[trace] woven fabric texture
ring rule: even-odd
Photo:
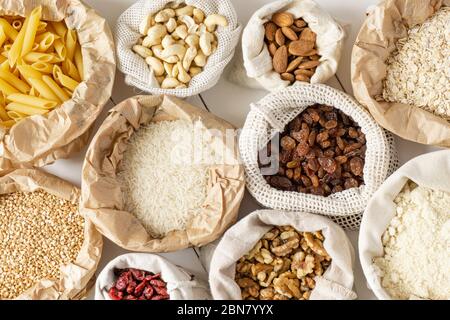
[[[202,92],[214,86],[218,81],[225,67],[231,60],[234,54],[235,48],[239,40],[241,27],[238,23],[236,12],[229,0],[212,0],[208,1],[196,0],[185,0],[186,4],[196,7],[204,11],[206,15],[218,13],[226,17],[229,25],[226,27],[218,27],[216,34],[218,41],[218,49],[209,57],[206,65],[201,73],[192,78],[187,88],[179,89],[161,89],[153,73],[143,58],[133,52],[132,48],[142,36],[139,32],[139,24],[148,14],[157,12],[165,7],[168,3],[174,1],[164,0],[142,0],[137,2],[125,11],[119,18],[117,22],[116,33],[116,50],[118,58],[118,67],[125,75],[125,82],[129,85],[136,87],[141,90],[154,94],[164,94],[182,97],[192,96]]]
[[[366,110],[345,93],[325,85],[317,84],[312,85],[302,84],[297,84],[279,91],[272,93],[252,105],[240,136],[239,145],[241,157],[245,168],[247,189],[262,206],[274,209],[309,212],[328,216],[345,229],[354,230],[359,228],[362,214],[370,198],[383,182],[398,166],[398,159],[392,135],[380,127]],[[270,186],[263,177],[258,166],[258,151],[277,133],[283,131],[285,126],[306,108],[316,103],[319,103],[336,107],[354,119],[360,126],[366,136],[367,144],[365,163],[363,171],[365,184],[359,187],[346,190],[326,197],[295,192],[281,191]]]

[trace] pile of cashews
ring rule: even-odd
[[[177,89],[186,88],[193,77],[201,72],[206,64],[209,56],[214,53],[217,48],[217,39],[215,32],[217,26],[228,27],[228,21],[223,15],[213,14],[206,16],[202,10],[183,3],[174,2],[168,4],[165,8],[155,14],[150,14],[140,23],[139,31],[143,36],[137,44],[133,46],[133,51],[144,59],[154,74],[161,88],[166,89]]]

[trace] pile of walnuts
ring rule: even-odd
[[[241,258],[237,263],[235,280],[241,289],[242,299],[247,300],[307,300],[315,286],[314,277],[322,275],[331,264],[331,259],[323,245],[324,238],[321,231],[312,232],[299,232],[290,226],[276,226],[263,236],[249,253]]]

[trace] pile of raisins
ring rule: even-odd
[[[365,136],[356,122],[341,111],[331,106],[316,104],[306,109],[289,123],[280,137],[278,158],[279,162],[279,170],[277,174],[263,176],[270,185],[277,189],[285,191],[294,191],[322,196],[326,196],[348,189],[357,187],[364,184],[363,171],[365,161],[366,141]],[[270,141],[263,152],[270,156],[271,145]]]

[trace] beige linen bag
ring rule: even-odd
[[[237,15],[231,1],[227,0],[188,0],[184,1],[176,0],[155,0],[151,1],[141,0],[135,3],[122,14],[117,21],[116,37],[116,44],[118,59],[118,67],[125,75],[125,82],[129,85],[139,88],[141,90],[154,94],[166,94],[181,97],[193,96],[211,88],[217,83],[224,69],[233,57],[236,45],[238,44],[241,27],[238,22]],[[201,73],[192,78],[187,88],[175,89],[162,89],[155,77],[153,72],[142,58],[135,53],[131,49],[138,41],[142,36],[139,32],[139,25],[144,18],[150,13],[155,13],[164,8],[167,4],[172,2],[185,3],[201,9],[206,15],[215,14],[219,14],[225,16],[228,22],[228,27],[218,27],[216,33],[218,41],[218,48],[208,59],[207,63]]]
[[[382,256],[384,252],[382,241],[382,236],[396,213],[396,206],[394,201],[405,185],[410,180],[419,185],[428,188],[450,192],[450,151],[446,150],[425,154],[417,157],[411,160],[401,167],[387,179],[371,199],[364,213],[359,236],[359,255],[363,271],[370,288],[380,300],[392,299],[388,293],[381,285],[381,271],[373,262],[374,258]]]
[[[353,274],[354,250],[344,231],[329,219],[316,215],[304,213],[273,210],[259,210],[250,214],[241,220],[226,232],[215,250],[211,261],[209,278],[213,299],[224,299],[237,300],[241,299],[241,290],[234,280],[236,263],[243,255],[247,254],[262,237],[268,231],[274,226],[284,226],[289,225],[300,231],[311,232],[321,230],[325,238],[324,246],[332,259],[332,263],[322,276],[318,276],[314,278],[316,285],[310,296],[310,300],[321,300],[330,299],[343,300],[356,299],[356,295],[352,290],[354,278]]]
[[[184,270],[179,266],[173,264],[169,261],[158,255],[141,253],[130,253],[117,257],[108,263],[98,276],[96,284],[95,300],[113,300],[108,296],[108,291],[117,278],[114,274],[114,269],[134,268],[155,273],[161,273],[161,279],[167,283],[167,290],[171,300],[206,300],[210,299],[210,295],[208,285],[193,275]]]
[[[3,156],[9,159],[14,164],[22,163],[40,167],[53,162],[57,159],[69,157],[83,148],[88,142],[91,127],[111,95],[115,72],[115,65],[114,46],[111,33],[106,21],[93,10],[78,0],[62,0],[58,1],[40,0],[32,1],[18,0],[14,1],[0,0],[0,16],[7,15],[17,15],[24,16],[32,11],[38,4],[43,6],[43,20],[58,21],[65,20],[69,28],[76,29],[82,51],[84,67],[84,79],[76,89],[71,99],[44,116],[40,115],[34,115],[26,118],[15,125],[10,130],[0,127],[0,140],[3,147]]]
[[[89,220],[85,220],[84,242],[75,262],[67,265],[61,266],[61,280],[53,280],[45,279],[40,281],[16,298],[19,300],[55,300],[78,299],[85,297],[95,280],[95,272],[101,256],[103,244],[102,236],[95,228]],[[17,169],[10,172],[0,178],[0,195],[7,194],[14,192],[33,192],[38,190],[42,190],[61,198],[75,203],[79,202],[80,190],[76,187],[65,181],[57,177],[36,169]]]
[[[281,11],[286,11],[291,13],[297,18],[303,18],[317,35],[317,44],[318,52],[321,56],[320,60],[321,62],[311,79],[311,83],[324,83],[335,74],[338,66],[345,37],[345,33],[342,27],[325,11],[313,0],[278,0],[270,3],[257,10],[250,19],[247,25],[244,29],[242,39],[242,47],[244,64],[248,77],[254,79],[265,89],[269,91],[274,91],[289,85],[289,81],[285,81],[280,78],[280,75],[273,70],[272,59],[266,46],[264,40],[265,31],[264,24],[271,18],[272,14]]]
[[[450,0],[424,0],[420,1],[408,0],[387,0],[375,7],[370,13],[359,33],[353,48],[351,68],[353,91],[357,100],[368,109],[376,120],[381,126],[405,139],[420,143],[446,147],[450,147],[450,122],[416,106],[399,103],[387,102],[376,98],[382,94],[383,88],[382,82],[386,76],[386,60],[395,49],[395,45],[398,40],[406,37],[409,28],[422,23],[431,16],[443,5],[450,5]]]
[[[234,135],[231,141],[226,142],[226,131],[234,129],[230,124],[208,112],[202,110],[176,98],[165,96],[137,96],[126,100],[113,108],[95,136],[87,153],[82,172],[82,211],[97,227],[99,231],[118,245],[129,250],[151,252],[162,252],[179,250],[192,246],[201,246],[218,238],[236,219],[245,188],[243,167],[239,164],[236,139]],[[139,128],[153,121],[172,120],[179,119],[194,121],[199,120],[208,131],[219,130],[223,136],[215,139],[212,145],[227,154],[227,161],[222,164],[214,164],[209,167],[209,178],[207,190],[207,197],[199,212],[187,225],[187,230],[174,230],[161,239],[152,238],[133,214],[124,210],[123,196],[117,176],[118,167],[127,147],[127,141]]]

